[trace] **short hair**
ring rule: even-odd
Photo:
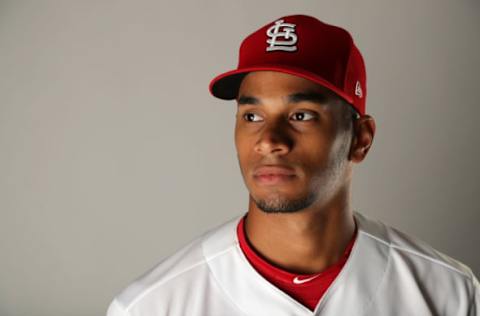
[[[342,98],[337,97],[338,102],[334,104],[336,106],[337,122],[339,127],[339,131],[353,132],[353,122],[361,116],[356,109],[352,105]]]
[[[342,162],[348,155],[348,153],[355,135],[354,123],[360,116],[357,110],[349,103],[345,100],[337,96],[337,102],[330,103],[334,109],[333,112],[337,125],[337,132],[336,137],[342,138],[342,148],[339,153],[339,158]]]

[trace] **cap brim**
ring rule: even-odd
[[[212,79],[209,85],[209,90],[212,95],[218,98],[226,100],[232,100],[237,98],[239,88],[242,80],[249,72],[258,71],[276,71],[295,75],[310,80],[321,85],[334,92],[349,103],[353,103],[352,97],[342,91],[324,79],[317,75],[299,68],[284,66],[257,66],[255,67],[250,67],[232,70],[221,74]]]

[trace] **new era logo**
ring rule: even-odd
[[[355,95],[356,95],[360,98],[362,98],[363,94],[361,86],[359,81],[356,82],[355,91]]]

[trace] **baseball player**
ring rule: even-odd
[[[375,120],[364,112],[367,91],[364,61],[350,34],[344,29],[324,23],[313,17],[304,15],[292,15],[276,18],[245,38],[240,46],[238,68],[213,78],[209,87],[211,93],[220,99],[235,100],[237,104],[235,143],[242,175],[249,192],[248,211],[209,231],[161,262],[122,291],[111,303],[107,316],[163,316],[168,315],[243,316],[247,315],[266,316],[318,315],[331,316],[368,315],[418,315],[469,316],[480,315],[480,284],[471,269],[419,240],[352,209],[349,199],[353,165],[365,159],[375,135]]]

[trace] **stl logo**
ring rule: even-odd
[[[279,50],[286,51],[296,51],[297,47],[295,45],[297,41],[297,35],[293,32],[295,32],[295,24],[288,23],[284,23],[284,20],[281,19],[274,22],[275,24],[268,28],[266,33],[269,38],[266,42],[271,45],[266,47],[266,51],[275,51]],[[276,39],[280,38],[281,40]]]

